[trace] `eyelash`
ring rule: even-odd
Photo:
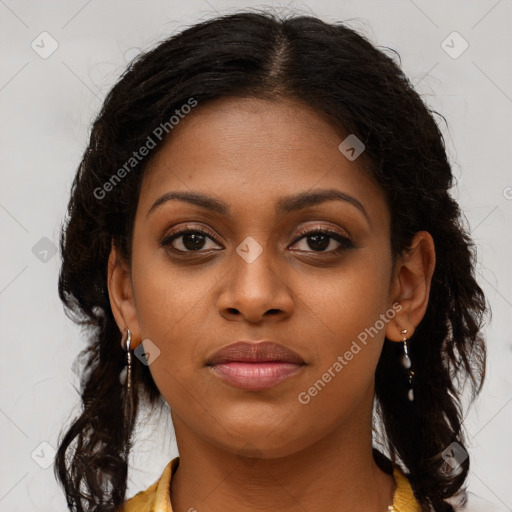
[[[298,233],[300,236],[294,240],[293,245],[305,237],[317,234],[324,234],[340,243],[339,247],[333,250],[327,251],[309,251],[318,254],[336,254],[355,247],[350,238],[341,234],[338,232],[325,228],[316,227],[311,229],[304,228],[300,229]],[[199,229],[186,226],[185,229],[170,234],[164,237],[160,244],[163,247],[175,253],[195,253],[199,254],[201,251],[185,251],[173,248],[171,242],[180,237],[187,234],[197,234],[199,233],[207,236],[216,243],[218,243],[213,233],[206,228]]]
[[[298,230],[299,237],[294,240],[293,245],[303,238],[307,236],[311,236],[317,234],[323,234],[327,235],[337,241],[340,245],[339,247],[333,250],[327,251],[310,251],[319,254],[337,254],[345,250],[354,248],[354,245],[349,237],[343,235],[336,231],[325,228],[316,227],[311,229],[303,228]]]

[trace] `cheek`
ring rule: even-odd
[[[308,331],[312,337],[315,354],[308,382],[301,391],[305,393],[304,401],[310,401],[309,408],[313,410],[327,406],[329,402],[349,405],[360,398],[372,384],[376,367],[382,348],[386,326],[394,317],[394,310],[387,311],[390,260],[378,257],[371,250],[360,250],[346,264],[335,271],[327,278],[305,281],[303,290],[304,302],[302,315],[308,317]]]
[[[136,255],[134,250],[133,283],[137,306],[137,314],[142,338],[151,340],[159,349],[159,356],[148,366],[154,381],[167,402],[173,405],[184,397],[190,401],[191,397],[186,398],[192,387],[187,383],[196,368],[197,360],[195,349],[204,335],[204,329],[197,320],[197,311],[204,308],[204,297],[209,286],[205,286],[204,277],[196,274],[179,272],[161,257],[145,258],[141,254]]]
[[[171,265],[165,254],[157,250],[153,253],[134,252],[133,281],[137,305],[137,312],[143,337],[149,338],[169,346],[170,341],[177,338],[177,331],[198,324],[194,320],[195,311],[202,306],[208,291],[215,282],[215,276],[200,266],[181,268]]]
[[[337,268],[329,272],[318,273],[296,281],[301,284],[298,292],[304,307],[303,315],[308,316],[314,321],[318,329],[319,348],[326,349],[329,345],[339,350],[365,330],[374,326],[379,319],[380,314],[384,313],[387,305],[389,289],[389,262],[384,258],[376,258],[372,251],[363,249],[353,253]],[[377,326],[378,330],[384,330],[380,322]],[[322,342],[324,334],[328,341]]]

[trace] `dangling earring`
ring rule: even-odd
[[[126,352],[126,364],[119,376],[120,382],[124,389],[122,394],[124,403],[123,406],[125,416],[125,420],[130,421],[133,407],[132,398],[132,384],[131,380],[132,367],[131,369],[132,355],[130,350],[131,334],[130,329],[127,329],[127,335],[126,342],[123,344]]]
[[[121,385],[125,386],[129,390],[131,387],[131,356],[130,347],[131,337],[131,333],[129,329],[127,329],[127,337],[126,341],[122,344],[126,352],[126,357],[127,361],[122,371],[121,372],[119,377]]]
[[[410,402],[414,401],[414,393],[412,385],[412,379],[415,372],[411,369],[412,363],[408,353],[407,341],[406,334],[408,329],[404,329],[399,332],[403,335],[403,341],[402,339],[404,349],[404,353],[401,358],[402,366],[408,370],[409,390],[407,396]]]

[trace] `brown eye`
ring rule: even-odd
[[[160,245],[173,251],[185,253],[188,252],[198,252],[202,250],[211,250],[216,248],[214,247],[204,247],[208,244],[208,240],[213,241],[217,245],[213,236],[213,235],[205,230],[199,229],[185,229],[167,236],[161,241]]]
[[[294,244],[304,239],[306,247],[303,250],[322,253],[337,253],[347,249],[354,248],[352,241],[347,237],[337,232],[320,228],[309,230],[301,233],[302,236],[294,242]]]

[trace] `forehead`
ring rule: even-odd
[[[268,208],[269,202],[277,201],[281,197],[316,189],[336,188],[358,198],[370,214],[378,218],[386,218],[386,206],[383,192],[361,167],[361,162],[348,160],[338,147],[347,135],[309,106],[294,100],[266,100],[251,98],[223,98],[197,107],[174,127],[170,136],[150,162],[143,181],[139,203],[140,210],[146,213],[161,195],[173,190],[207,193],[234,205],[241,204],[247,209]]]

